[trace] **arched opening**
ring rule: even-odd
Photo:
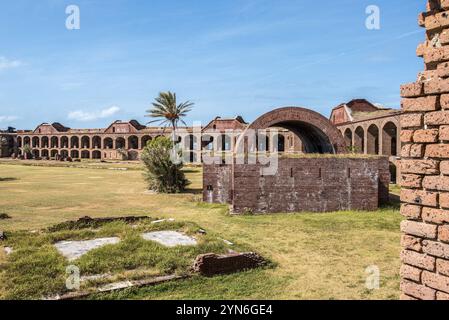
[[[92,144],[94,149],[99,149],[103,148],[101,146],[101,137],[98,136],[94,136],[92,140]]]
[[[281,153],[285,152],[285,136],[282,134],[276,134],[273,138],[274,151],[277,152],[281,152]]]
[[[90,152],[87,150],[83,150],[81,153],[81,158],[84,159],[90,159]]]
[[[49,142],[49,138],[47,136],[43,136],[45,137],[42,137],[41,142],[41,147],[44,148],[49,148],[50,146]]]
[[[367,153],[370,154],[378,155],[379,153],[379,130],[377,126],[373,124],[368,128],[367,135]]]
[[[70,140],[71,148],[79,148],[79,138],[76,136],[72,136]]]
[[[59,141],[58,137],[51,137],[51,148],[59,148]]]
[[[93,159],[101,159],[101,152],[97,150],[95,151],[93,151],[92,156]]]
[[[223,134],[221,135],[220,136],[220,150],[223,151],[229,151],[231,150],[232,142],[231,138],[229,135]]]
[[[17,144],[18,148],[21,148],[22,146],[22,139],[23,138],[19,137],[17,139]]]
[[[87,136],[83,136],[81,139],[81,145],[82,149],[90,149],[90,138]]]
[[[397,156],[398,138],[397,126],[392,122],[388,122],[383,128],[382,133],[382,139],[383,143],[382,148],[382,154],[388,156]]]
[[[24,146],[26,145],[31,147],[31,141],[30,137],[25,137],[23,141]]]
[[[115,143],[116,145],[115,149],[125,149],[125,143],[126,143],[125,139],[120,137],[121,138],[117,138]]]
[[[137,136],[131,136],[129,137],[128,138],[128,149],[135,150],[139,149],[139,141]]]
[[[32,152],[33,158],[35,159],[39,159],[40,157],[40,151],[38,149],[34,149]]]
[[[353,143],[352,133],[351,129],[347,128],[344,133],[344,135],[345,141],[349,149],[352,149]]]
[[[152,138],[150,136],[146,135],[142,137],[141,140],[141,149],[144,149],[146,147],[148,142],[151,141]]]
[[[33,137],[32,140],[32,147],[35,148],[39,148],[40,144],[40,140],[39,137]]]
[[[48,160],[49,156],[49,151],[47,149],[43,149],[41,152],[41,157],[46,160]]]
[[[253,123],[249,127],[239,139],[238,144],[246,138],[248,134],[251,134],[251,130],[257,130],[275,127],[286,129],[296,136],[300,138],[305,153],[342,153],[346,152],[346,144],[341,133],[330,121],[320,114],[308,109],[297,107],[288,107],[274,110],[260,117]],[[258,139],[257,144],[261,150],[269,150],[269,144],[263,139]]]
[[[76,159],[79,158],[79,151],[77,150],[71,150],[70,155],[70,156],[72,159]]]
[[[257,140],[257,151],[262,152],[268,152],[270,147],[269,142],[269,138],[267,135],[259,133],[256,138]]]
[[[51,150],[51,151],[50,155],[52,159],[55,159],[58,155],[58,150]]]
[[[205,150],[213,151],[214,147],[214,137],[210,135],[206,134],[207,135],[202,136],[202,149]]]
[[[106,138],[105,138],[103,143],[104,149],[113,149],[113,142],[112,138],[108,138],[110,137]]]
[[[69,157],[69,154],[67,150],[61,150],[60,154],[60,158],[63,159],[65,159]]]
[[[62,138],[61,136],[61,141],[60,145],[61,143],[60,147],[63,148],[69,148],[69,141],[68,137],[64,136]]]
[[[355,131],[354,140],[354,151],[358,153],[365,153],[365,145],[364,130],[362,127],[358,127]]]

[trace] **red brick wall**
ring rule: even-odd
[[[402,299],[449,300],[449,165],[449,139],[447,130],[449,123],[449,63],[449,0],[428,1],[427,11],[419,16],[419,25],[426,27],[426,41],[417,48],[418,56],[424,57],[425,71],[419,75],[417,82],[401,86],[402,107],[407,128],[400,133],[404,144],[402,152],[402,171],[403,178],[401,198],[402,202],[401,212],[407,219],[401,224],[403,249],[401,256],[403,264],[400,271],[401,281]]]
[[[279,159],[277,175],[261,176],[260,171],[262,165],[235,165],[233,175],[231,166],[218,166],[204,165],[204,201],[224,203],[232,203],[232,210],[236,213],[254,212],[258,213],[293,212],[309,211],[314,212],[320,212],[344,210],[376,210],[380,202],[388,201],[389,164],[387,158],[373,158],[369,159],[357,158],[287,158]],[[233,184],[234,188],[233,197],[231,190]],[[212,186],[212,190],[207,190],[208,186]]]

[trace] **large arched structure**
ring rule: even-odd
[[[346,143],[341,133],[327,118],[316,112],[305,108],[297,107],[285,107],[276,109],[261,116],[249,126],[246,130],[255,130],[266,129],[272,127],[280,127],[289,130],[297,135],[301,138],[306,153],[347,153],[347,148]],[[245,133],[239,138],[238,145],[244,137]]]

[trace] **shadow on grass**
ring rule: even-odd
[[[390,208],[394,210],[400,210],[401,203],[399,195],[390,193],[389,196],[389,202],[382,205],[381,207],[384,208]]]
[[[10,177],[6,177],[4,178],[0,177],[0,182],[3,182],[14,181],[18,180],[18,178]]]

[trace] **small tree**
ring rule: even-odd
[[[23,148],[23,152],[25,159],[30,159],[32,158],[31,153],[32,155],[32,149],[30,145],[29,144],[25,144]]]
[[[185,177],[185,176],[181,169],[182,169],[183,163],[176,164],[172,162],[171,153],[173,145],[172,141],[165,137],[158,137],[155,139],[148,142],[142,153],[141,158],[145,166],[145,171],[144,175],[150,190],[162,193],[178,193],[183,192],[190,183]]]

